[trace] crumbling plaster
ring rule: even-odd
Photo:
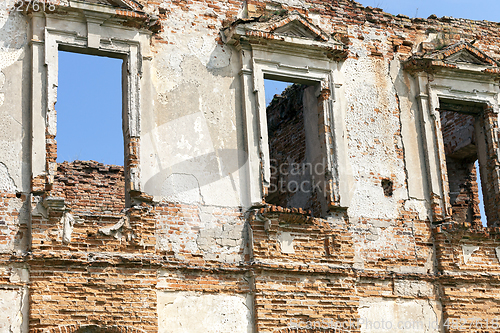
[[[170,215],[159,215],[157,223],[157,248],[162,251],[173,252],[176,258],[183,259],[192,255],[200,255],[206,260],[213,260],[228,263],[243,262],[246,251],[247,231],[242,215],[238,213],[224,208],[205,205],[195,205],[188,207],[184,205],[182,210],[177,210],[177,216],[173,217]]]
[[[158,43],[153,50],[156,55],[151,65],[151,75],[154,92],[154,104],[153,113],[142,113],[142,125],[144,133],[142,137],[142,167],[144,187],[148,193],[155,196],[156,200],[171,200],[190,204],[197,203],[235,207],[248,205],[242,194],[245,185],[240,175],[240,169],[246,162],[246,154],[241,138],[241,119],[237,106],[240,102],[240,88],[237,74],[239,65],[233,49],[217,41],[221,17],[204,4],[194,5],[196,10],[184,11],[177,8],[168,8],[172,11],[167,20],[168,27],[159,36],[168,43]]]
[[[26,299],[24,299],[22,290],[18,290],[0,289],[0,332],[17,333],[25,332],[26,328],[23,325],[23,307],[22,303],[26,301]]]
[[[18,285],[16,286],[0,285],[0,332],[11,333],[23,333],[28,332],[28,302],[29,296],[27,287],[25,284],[29,282],[29,273],[26,268],[18,265],[11,266],[0,266],[0,276],[7,276],[10,283]]]
[[[158,332],[163,333],[177,332],[188,333],[194,332],[221,333],[250,333],[253,331],[252,316],[252,301],[250,295],[236,295],[214,294],[187,292],[170,292],[161,290],[157,292],[158,303],[159,328]]]
[[[0,244],[0,253],[16,253],[20,254],[26,251],[29,247],[29,239],[30,237],[28,233],[29,219],[30,214],[29,209],[28,202],[18,198],[12,198],[12,200],[6,202],[2,208],[1,212],[3,216],[1,225],[0,226],[0,236],[2,236],[3,240]]]
[[[441,307],[440,303],[433,300],[407,300],[403,298],[392,299],[384,298],[371,298],[360,300],[359,314],[360,318],[360,332],[367,333],[388,331],[392,332],[433,333],[443,332],[442,323],[440,319],[441,311]]]
[[[368,57],[366,44],[376,40],[386,44],[386,33],[370,29],[366,31],[351,30],[351,34],[362,33],[364,40],[354,40],[350,50],[357,55],[357,59],[348,58],[342,66],[343,75],[346,79],[345,90],[345,96],[348,104],[347,109],[351,111],[346,114],[346,125],[348,134],[349,152],[349,157],[353,170],[355,180],[352,201],[348,211],[353,223],[358,217],[394,219],[399,216],[401,201],[407,199],[405,164],[401,154],[403,143],[399,134],[401,130],[401,124],[399,118],[399,107],[389,71],[389,64],[381,59]],[[387,178],[392,180],[394,184],[394,193],[392,197],[384,196],[380,182],[382,178]]]
[[[28,192],[30,187],[30,173],[27,158],[28,152],[24,147],[29,136],[26,132],[29,122],[22,110],[27,104],[26,88],[24,84],[28,77],[29,59],[26,55],[28,46],[27,31],[28,25],[25,17],[19,12],[9,12],[0,7],[0,119],[0,154],[2,158],[1,162],[16,186],[9,190]]]

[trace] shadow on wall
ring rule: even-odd
[[[147,193],[161,193],[168,196],[168,188],[172,191],[186,192],[197,189],[203,186],[220,180],[227,177],[231,177],[231,174],[237,171],[247,163],[248,158],[248,154],[244,151],[236,149],[221,149],[214,152],[191,158],[162,170],[149,179],[144,186]],[[186,175],[193,181],[186,181],[172,189],[172,175]],[[201,171],[200,165],[206,166]]]

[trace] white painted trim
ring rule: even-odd
[[[304,45],[301,38],[300,43],[291,48],[289,44],[280,44],[275,41],[271,43],[258,45],[241,41],[237,46],[240,52],[242,68],[240,74],[242,78],[243,104],[243,110],[245,123],[246,145],[248,157],[249,206],[261,205],[263,201],[264,188],[270,185],[270,163],[264,85],[264,77],[278,77],[294,82],[303,82],[315,84],[319,84],[322,89],[326,88],[330,89],[330,99],[323,102],[324,122],[331,130],[327,135],[327,141],[333,142],[333,147],[325,146],[324,154],[328,163],[328,173],[333,183],[332,198],[334,205],[341,207],[348,207],[350,201],[353,181],[348,160],[345,124],[344,120],[347,106],[344,97],[343,80],[339,64],[326,57],[322,48],[308,48],[306,53],[296,52]]]
[[[415,75],[418,88],[417,99],[420,109],[423,132],[423,143],[427,158],[426,163],[428,174],[428,181],[431,199],[432,201],[432,196],[436,197],[443,213],[439,218],[446,219],[451,217],[449,213],[451,207],[449,193],[449,188],[443,139],[442,137],[440,115],[438,111],[440,98],[451,99],[486,104],[493,108],[495,113],[499,113],[499,84],[489,75],[482,73],[466,73],[462,71],[444,70],[434,74],[420,72]],[[494,187],[500,191],[500,183]]]
[[[31,15],[32,81],[31,109],[32,117],[32,176],[47,175],[49,182],[55,171],[54,167],[46,168],[46,153],[45,132],[53,135],[57,135],[57,120],[55,106],[57,99],[58,75],[58,51],[61,46],[75,50],[81,49],[83,53],[100,55],[105,54],[123,58],[126,76],[122,77],[124,90],[123,117],[125,145],[131,138],[140,138],[141,108],[145,108],[143,103],[150,103],[141,99],[141,89],[145,84],[141,79],[144,65],[143,59],[151,59],[149,44],[150,32],[123,27],[120,23],[120,19],[113,18],[107,7],[97,6],[86,6],[85,10],[68,8],[69,13],[64,16],[40,12]],[[126,177],[129,183],[129,190],[140,191],[140,166],[128,168],[125,160]]]

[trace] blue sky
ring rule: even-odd
[[[123,165],[124,147],[122,129],[122,97],[121,74],[122,60],[59,51],[59,74],[58,97],[56,106],[58,126],[56,139],[58,147],[58,155],[57,162],[80,160],[94,160],[108,164]]]
[[[270,105],[269,104],[272,100],[274,96],[274,95],[279,94],[284,91],[287,86],[291,85],[291,83],[277,81],[269,80],[265,79],[265,95],[266,105]]]
[[[457,18],[465,18],[477,20],[487,20],[497,22],[500,20],[500,1],[486,0],[478,0],[474,1],[462,0],[416,0],[412,1],[406,0],[362,0],[358,2],[363,5],[382,8],[386,12],[393,14],[403,14],[413,18],[416,17],[426,18],[433,14],[439,17],[446,16],[451,16]]]

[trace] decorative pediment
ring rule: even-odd
[[[318,27],[308,21],[306,18],[296,11],[294,11],[283,17],[280,16],[273,17],[268,21],[259,25],[258,30],[277,35],[296,37],[321,41],[329,41],[329,36]]]
[[[299,20],[295,20],[284,25],[274,30],[273,33],[280,35],[313,39],[320,37],[310,29]]]
[[[466,42],[461,42],[448,47],[442,50],[438,51],[433,54],[434,58],[441,59],[444,63],[453,64],[466,64],[486,66],[499,67],[496,61],[470,43]]]
[[[305,49],[318,48],[329,51],[335,57],[345,57],[346,53],[345,48],[343,44],[335,40],[328,34],[308,20],[305,16],[296,11],[292,11],[269,16],[261,16],[256,18],[244,19],[240,19],[234,22],[227,28],[222,31],[224,40],[227,44],[237,44],[243,41],[250,43],[261,44],[265,42],[283,46],[287,44],[293,47]]]
[[[491,65],[491,64],[478,57],[474,54],[466,50],[462,50],[444,59],[445,63],[460,64],[471,64],[487,66]]]
[[[150,15],[143,10],[144,6],[135,0],[69,0],[65,1],[54,2],[55,10],[46,10],[46,14],[60,14],[69,15],[78,19],[82,17],[93,18],[90,22],[96,23],[100,20],[108,20],[108,22],[114,21],[114,23],[132,27],[146,29],[157,33],[161,28],[161,24],[157,17]],[[25,3],[26,8],[25,13],[30,13],[33,9]]]
[[[405,68],[411,70],[423,70],[427,71],[442,68],[454,69],[470,71],[479,71],[487,73],[496,74],[500,73],[500,67],[498,62],[468,42],[459,42],[461,43],[454,44],[445,48],[425,53],[421,52],[414,55],[405,62]]]

